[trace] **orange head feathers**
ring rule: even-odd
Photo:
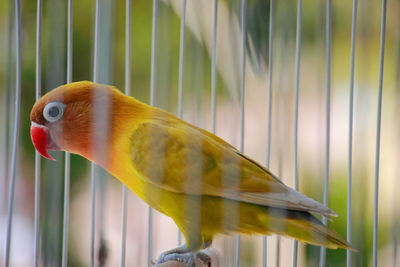
[[[32,124],[31,129],[31,136],[33,144],[40,154],[46,158],[53,159],[46,150],[64,150],[84,156],[98,162],[99,164],[104,165],[108,160],[106,157],[114,132],[115,119],[120,118],[125,109],[130,111],[130,116],[135,116],[134,111],[140,112],[140,105],[144,105],[130,97],[125,96],[116,89],[110,86],[97,84],[86,81],[68,84],[61,86],[51,91],[42,97],[33,107],[30,116]],[[101,155],[102,159],[95,157]]]

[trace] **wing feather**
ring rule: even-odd
[[[167,113],[165,118],[143,122],[137,126],[131,136],[131,143],[132,163],[141,177],[164,189],[179,193],[216,196],[260,205],[319,213],[325,216],[337,215],[333,211],[316,201],[311,199],[288,187],[269,171],[253,160],[244,155],[232,146],[214,135],[171,116]]]

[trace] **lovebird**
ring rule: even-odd
[[[214,134],[190,124],[161,109],[150,106],[122,93],[115,87],[84,81],[63,85],[51,91],[39,99],[34,105],[31,112],[31,139],[37,151],[46,159],[53,159],[47,150],[62,150],[80,155],[102,167],[119,180],[153,208],[172,218],[186,239],[184,246],[165,252],[158,257],[156,264],[171,260],[181,261],[188,266],[193,266],[197,258],[207,263],[207,255],[199,250],[210,246],[214,237],[219,234],[256,234],[269,235],[273,233],[292,237],[302,242],[334,249],[338,248],[355,250],[351,244],[334,231],[322,224],[313,214],[319,214],[327,217],[338,216],[331,209],[285,185],[273,173]]]

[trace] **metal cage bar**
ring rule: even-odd
[[[216,100],[217,87],[217,83],[216,60],[216,52],[217,36],[218,4],[218,0],[214,0],[213,2],[212,17],[212,38],[211,71],[211,118],[212,122],[211,131],[214,135],[216,132],[216,106],[217,98]]]
[[[357,15],[357,10],[358,0],[353,0],[352,22],[351,35],[351,40],[350,73],[350,84],[349,107],[349,122],[348,145],[348,168],[347,203],[347,232],[346,237],[348,242],[351,242],[351,228],[352,222],[351,218],[352,206],[352,171],[353,163],[352,165],[353,143],[353,128],[354,106],[354,80],[355,58],[355,47],[356,37]],[[351,267],[351,251],[347,249],[346,260],[347,267]]]
[[[15,113],[14,130],[12,150],[12,154],[11,171],[9,187],[8,209],[7,220],[6,236],[5,253],[5,267],[8,267],[10,263],[10,251],[12,228],[12,224],[14,203],[16,172],[17,150],[19,134],[20,116],[21,94],[21,36],[22,32],[21,30],[20,7],[20,0],[15,0],[15,7],[16,47],[16,85],[15,108]]]
[[[70,153],[65,152],[64,180],[64,190],[63,225],[62,250],[62,267],[66,267],[68,264],[68,244],[69,222],[69,213],[70,191]],[[66,79],[67,83],[72,83],[72,75],[73,41],[73,0],[68,0],[67,29],[67,68]]]
[[[296,34],[296,47],[295,70],[295,89],[294,112],[294,131],[293,135],[294,141],[294,150],[293,154],[294,166],[294,188],[297,192],[299,188],[298,169],[298,126],[299,94],[300,72],[300,65],[301,43],[301,38],[302,30],[301,32],[302,20],[302,0],[298,0],[297,11]],[[292,265],[293,267],[297,266],[298,246],[298,241],[293,239],[293,252]]]
[[[124,76],[125,80],[124,79],[125,85],[125,94],[130,96],[131,88],[131,76],[130,78],[131,72],[131,28],[132,14],[131,10],[132,6],[131,0],[126,0],[125,6],[126,10],[125,17],[125,72]],[[123,267],[125,266],[126,256],[126,243],[127,221],[127,187],[122,183],[122,206],[121,229],[121,253],[120,266]]]
[[[122,207],[121,226],[121,252],[120,267],[124,267],[126,262],[126,241],[127,221],[127,187],[124,185],[122,185]]]
[[[33,266],[36,267],[39,265],[40,255],[40,235],[39,231],[40,223],[40,193],[41,165],[41,157],[39,153],[35,150],[35,184],[34,217],[34,243],[33,262]],[[41,96],[41,54],[42,16],[42,1],[38,0],[37,3],[36,31],[36,50],[35,83],[35,96],[36,102]]]
[[[95,164],[91,162],[91,221],[91,226],[90,249],[90,266],[93,267],[95,263],[94,264],[95,246],[95,218],[96,198],[95,177],[96,179],[95,170]],[[95,12],[95,27],[94,44],[93,67],[93,80],[95,83],[98,82],[98,63],[99,51],[98,47],[99,41],[99,28],[100,20],[99,22],[100,12],[100,0],[95,0],[96,5]]]
[[[186,10],[186,0],[182,0],[182,11],[180,29],[180,36],[179,57],[179,69],[178,90],[178,117],[182,119],[183,109],[183,90],[184,84],[183,86],[184,78],[184,70],[185,48],[185,32]]]
[[[399,255],[400,249],[399,243],[400,232],[399,228],[400,228],[400,204],[399,200],[397,196],[397,190],[400,186],[399,180],[397,179],[394,184],[393,189],[392,187],[394,205],[393,206],[393,214],[395,215],[394,220],[392,227],[393,231],[392,239],[393,245],[393,258],[394,266],[400,265],[400,259]],[[400,89],[400,75],[398,75],[400,72],[400,28],[397,28],[396,35],[396,40],[395,44],[397,48],[397,55],[395,68],[395,72],[397,75],[395,81],[395,87]],[[396,96],[396,101],[397,111],[399,111],[400,105],[400,92],[397,92]],[[396,122],[397,122],[396,133],[399,134],[400,132],[400,121],[398,116]],[[397,139],[397,151],[395,155],[398,157],[400,154],[400,144]],[[400,16],[397,16],[397,25],[399,25],[400,20]],[[399,7],[397,10],[400,11]]]
[[[12,43],[13,27],[12,22],[14,18],[10,15],[9,15],[7,21],[8,25],[7,30],[7,46],[6,53],[7,51],[6,66],[8,71],[6,81],[5,99],[4,126],[5,131],[4,142],[4,167],[2,170],[2,176],[0,187],[0,199],[1,197],[0,211],[1,215],[6,214],[7,202],[7,189],[9,181],[9,170],[10,138],[10,109],[11,82],[11,74],[10,74],[12,67],[12,49],[13,41]],[[9,1],[8,13],[12,15],[13,11],[11,1]]]
[[[270,0],[269,28],[268,53],[268,82],[267,89],[268,87],[267,117],[268,115],[267,122],[267,135],[266,156],[266,167],[269,168],[270,164],[271,139],[272,117],[272,92],[273,58],[273,46],[274,24],[274,0]],[[263,267],[267,267],[267,236],[263,236]]]
[[[179,57],[179,67],[178,88],[178,116],[181,120],[182,119],[183,113],[183,96],[184,86],[183,81],[184,83],[184,71],[185,49],[185,33],[186,11],[186,0],[182,0],[182,11],[180,29],[180,36]],[[182,243],[182,234],[180,230],[178,229],[178,245],[179,247]]]
[[[243,152],[244,150],[244,139],[245,131],[244,133],[245,121],[245,84],[246,50],[246,6],[247,2],[246,0],[242,0],[241,5],[241,31],[242,29],[241,38],[241,73],[240,96],[240,151]],[[240,235],[236,235],[235,258],[235,266],[238,267],[240,266],[240,247],[241,249],[240,240]]]
[[[242,31],[241,40],[241,73],[240,96],[240,111],[241,109],[240,118],[240,151],[242,152],[244,151],[245,121],[245,81],[246,59],[246,6],[247,0],[242,0],[241,11],[241,27]]]
[[[382,100],[383,82],[384,59],[385,47],[386,25],[386,16],[387,2],[386,0],[382,0],[382,6],[380,36],[379,68],[378,98],[377,109],[377,116],[376,139],[375,168],[374,191],[374,205],[373,228],[373,266],[376,267],[378,266],[378,208],[379,186],[379,178],[380,156],[380,150],[381,128]]]
[[[158,7],[158,0],[153,0],[152,31],[151,59],[151,70],[150,93],[150,105],[153,106],[155,105],[155,84],[156,66],[156,62],[157,41]],[[149,206],[148,210],[149,214],[148,219],[148,254],[147,263],[149,267],[153,266],[152,265],[152,260],[153,246],[152,242],[153,236],[152,230],[153,216],[152,208]]]
[[[330,112],[331,92],[331,53],[332,39],[331,41],[332,33],[332,0],[327,0],[326,5],[326,68],[326,122],[325,151],[325,170],[324,179],[323,200],[323,204],[328,207],[329,191],[329,182],[330,160],[330,122],[331,116]],[[326,248],[321,246],[320,253],[320,267],[325,266],[326,262]],[[327,225],[327,218],[323,216],[322,220],[323,224]]]

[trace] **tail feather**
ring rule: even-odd
[[[317,219],[313,215],[309,215],[313,217],[313,220],[306,219],[302,220],[290,220],[290,222],[293,226],[293,231],[289,231],[288,235],[301,241],[309,244],[327,247],[327,248],[334,249],[340,248],[345,249],[349,249],[353,251],[357,250],[341,236],[338,233],[324,225]]]
[[[289,236],[302,242],[314,245],[323,246],[331,249],[335,249],[339,248],[352,250],[353,251],[357,251],[354,247],[336,232],[330,229],[319,221],[319,220],[310,213],[301,211],[296,211],[280,209],[273,209],[269,208],[266,214],[265,212],[261,218],[264,226],[263,229],[260,229],[263,234],[275,233],[281,235]]]

